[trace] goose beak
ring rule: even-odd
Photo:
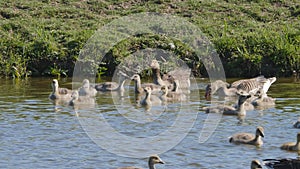
[[[260,134],[263,138],[264,137],[264,133],[262,132],[260,132]]]
[[[159,163],[161,164],[165,164],[165,162],[161,160],[160,161]]]

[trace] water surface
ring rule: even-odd
[[[50,83],[52,79],[46,78],[31,78],[18,81],[1,79],[0,84],[2,91],[0,95],[0,168],[116,168],[122,166],[139,166],[147,169],[147,158],[129,158],[110,153],[96,144],[84,130],[77,116],[88,115],[67,105],[56,105],[48,99],[51,88]],[[288,152],[278,149],[282,143],[296,140],[296,135],[300,130],[292,127],[293,123],[298,119],[300,111],[300,83],[289,79],[279,79],[271,86],[268,95],[276,99],[276,106],[269,109],[249,111],[246,117],[242,122],[234,116],[223,116],[217,128],[209,139],[204,143],[198,142],[200,132],[207,115],[200,108],[211,104],[204,100],[204,89],[209,80],[205,79],[197,79],[199,89],[195,89],[191,92],[188,107],[192,111],[191,115],[196,115],[195,122],[185,138],[170,150],[159,155],[167,163],[163,165],[157,165],[158,169],[177,168],[193,169],[198,168],[216,168],[223,169],[234,168],[238,169],[248,168],[252,159],[278,158],[297,157],[296,153]],[[96,98],[96,106],[89,115],[105,117],[113,127],[123,134],[133,137],[140,138],[154,136],[164,131],[166,127],[171,126],[176,118],[181,105],[177,103],[155,107],[148,113],[144,108],[132,106],[132,85],[125,88],[128,92],[121,99],[117,93],[114,98],[119,98],[118,102],[112,98],[110,93],[100,93]],[[253,133],[258,125],[264,126],[265,132],[264,145],[259,148],[251,146],[233,145],[228,142],[228,137],[237,132],[249,132]],[[60,79],[61,86],[72,88],[71,79]],[[124,145],[124,151],[130,151]],[[107,144],[113,141],[108,138]],[[185,125],[190,125],[187,120]]]

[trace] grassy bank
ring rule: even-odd
[[[0,7],[0,75],[8,77],[23,77],[29,75],[45,76],[50,75],[71,75],[80,50],[98,28],[117,18],[139,12],[155,12],[171,14],[185,18],[200,28],[216,47],[228,77],[249,77],[261,74],[268,76],[290,76],[293,70],[300,71],[300,3],[295,0],[270,0],[266,1],[260,0],[251,1],[245,0],[229,0],[225,1],[217,0],[213,1],[209,0],[198,1],[192,0],[185,1],[169,0],[157,0],[149,2],[136,0],[126,1],[121,0],[111,1],[81,0],[21,0],[17,1],[1,0]],[[117,53],[111,52],[112,58],[121,57],[126,57],[130,51],[126,51],[140,45],[141,40],[132,39],[125,44],[133,45],[126,48],[115,49]],[[206,75],[205,68],[199,63],[195,73]],[[170,40],[156,38],[157,43],[162,43]],[[107,69],[112,70],[115,62],[113,61]],[[181,52],[181,57],[185,58],[184,52]],[[107,68],[101,68],[102,74]],[[109,75],[110,71],[105,74]]]

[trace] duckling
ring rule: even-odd
[[[144,106],[152,106],[154,104],[161,104],[161,102],[160,98],[156,97],[158,96],[152,95],[151,94],[152,91],[150,87],[146,87],[145,86],[144,91],[146,94],[146,95],[144,99],[140,101],[140,104]]]
[[[135,85],[135,92],[136,94],[140,94],[144,92],[144,89],[142,88],[146,87],[150,87],[152,89],[152,93],[153,91],[157,92],[160,91],[161,86],[157,85],[153,83],[145,83],[141,84],[141,80],[139,75],[138,74],[134,74],[131,78],[133,81],[134,79]]]
[[[52,92],[49,96],[50,99],[52,100],[61,99],[70,100],[71,98],[72,90],[70,90],[66,88],[60,88],[58,82],[58,80],[57,79],[53,79],[51,86],[52,86]]]
[[[261,137],[264,137],[264,131],[263,127],[259,126],[256,130],[256,134],[254,135],[250,133],[239,133],[235,134],[229,138],[229,142],[231,143],[242,144],[248,144],[257,146],[261,146],[263,143]]]
[[[252,160],[251,165],[251,169],[262,169],[262,166],[259,160]]]
[[[88,96],[95,97],[97,93],[97,90],[93,87],[90,86],[90,83],[88,79],[84,79],[82,85],[83,86],[78,89],[79,93],[79,96]]]
[[[148,164],[149,169],[153,169],[157,168],[155,166],[155,164],[165,164],[165,162],[161,160],[161,158],[157,155],[153,155],[149,157]],[[141,169],[143,168],[133,167],[122,167],[120,168],[117,169]]]
[[[282,144],[280,148],[283,150],[294,151],[298,151],[299,153],[300,149],[300,143],[299,145],[300,139],[300,131],[297,135],[297,142],[289,142]]]
[[[230,115],[245,116],[246,114],[246,110],[244,105],[247,99],[251,97],[251,95],[240,95],[238,101],[238,103],[237,108],[230,106],[222,106],[206,107],[202,108],[207,112],[205,113],[223,113],[223,115]]]

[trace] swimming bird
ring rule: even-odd
[[[221,80],[217,80],[213,82],[212,83],[207,85],[205,93],[205,97],[207,100],[215,93],[217,93],[219,97],[232,96],[237,96],[236,91],[237,93],[237,89],[234,87],[230,87],[230,84]]]
[[[277,99],[268,96],[264,91],[262,88],[258,93],[258,97],[252,101],[252,104],[257,107],[265,107],[263,108],[273,106],[275,105],[275,100]]]
[[[161,86],[165,85],[169,87],[170,86],[172,85],[172,82],[168,81],[167,79],[163,80],[160,73],[160,66],[157,60],[152,60],[150,66],[152,70],[153,74],[153,83]]]
[[[149,169],[156,169],[155,165],[158,164],[165,164],[165,162],[157,155],[151,155],[148,160],[148,165]],[[120,168],[117,169],[141,169],[143,168],[135,167],[122,167]]]
[[[291,159],[293,158],[285,158],[281,159],[265,159],[263,160],[264,166],[266,166],[271,169],[298,169],[300,166],[300,162],[299,158]]]
[[[90,86],[90,83],[88,79],[84,79],[82,85],[83,86],[78,89],[79,93],[79,96],[89,96],[93,97],[96,96],[97,92],[97,91],[94,87]]]
[[[238,92],[239,94],[244,93],[242,92],[248,93],[251,91],[255,91],[256,88],[258,92],[262,88],[266,94],[271,85],[272,84],[276,81],[276,77],[269,78],[265,78],[263,75],[254,78],[237,80],[230,84],[221,80],[217,80],[207,85],[205,94],[205,98],[209,100],[210,96],[217,92],[218,96],[222,97],[231,96],[236,96]]]
[[[297,135],[297,142],[289,142],[282,144],[280,148],[283,150],[294,151],[298,151],[299,153],[300,149],[300,143],[299,145],[300,139],[300,131]]]
[[[262,166],[259,160],[252,160],[251,165],[251,169],[262,169]]]
[[[57,79],[53,79],[51,86],[52,86],[52,92],[49,96],[50,99],[52,100],[61,99],[70,100],[71,98],[72,90],[70,90],[66,88],[61,88],[60,89],[59,84]]]
[[[167,86],[162,86],[161,88],[162,96],[161,94],[160,98],[163,102],[178,101],[185,101],[186,99],[186,95],[182,94],[184,93],[179,93],[170,91],[169,93],[168,88]]]
[[[146,87],[145,86],[144,91],[146,94],[145,98],[144,99],[140,101],[140,104],[144,106],[152,106],[154,104],[161,104],[161,102],[160,98],[154,95],[151,95],[152,90],[151,89],[150,87]]]
[[[229,138],[229,142],[231,143],[242,144],[248,144],[257,146],[261,146],[263,143],[261,137],[264,137],[264,131],[263,127],[259,126],[260,127],[257,127],[255,135],[250,133],[239,133],[235,134]]]
[[[120,75],[119,82],[120,83],[112,82],[106,82],[98,84],[95,85],[95,89],[98,91],[106,92],[107,91],[124,91],[125,89],[124,90],[124,85],[126,80],[130,78],[124,73],[122,72],[117,73]]]
[[[237,107],[230,106],[226,105],[222,105],[209,107],[205,107],[203,108],[206,112],[207,113],[223,113],[223,115],[230,115],[245,116],[246,114],[246,110],[244,105],[247,99],[251,97],[251,95],[239,95],[238,102],[238,103]]]
[[[134,74],[131,78],[133,81],[134,79],[135,85],[135,93],[139,94],[144,93],[144,89],[142,88],[146,87],[150,87],[152,89],[152,93],[154,90],[155,92],[160,91],[161,87],[161,86],[158,85],[153,83],[145,83],[141,84],[141,80],[139,75],[138,74]]]
[[[95,99],[88,96],[79,96],[79,93],[76,89],[74,92],[73,90],[71,97],[72,95],[72,99],[69,102],[69,106],[80,107],[93,107],[95,104]]]

